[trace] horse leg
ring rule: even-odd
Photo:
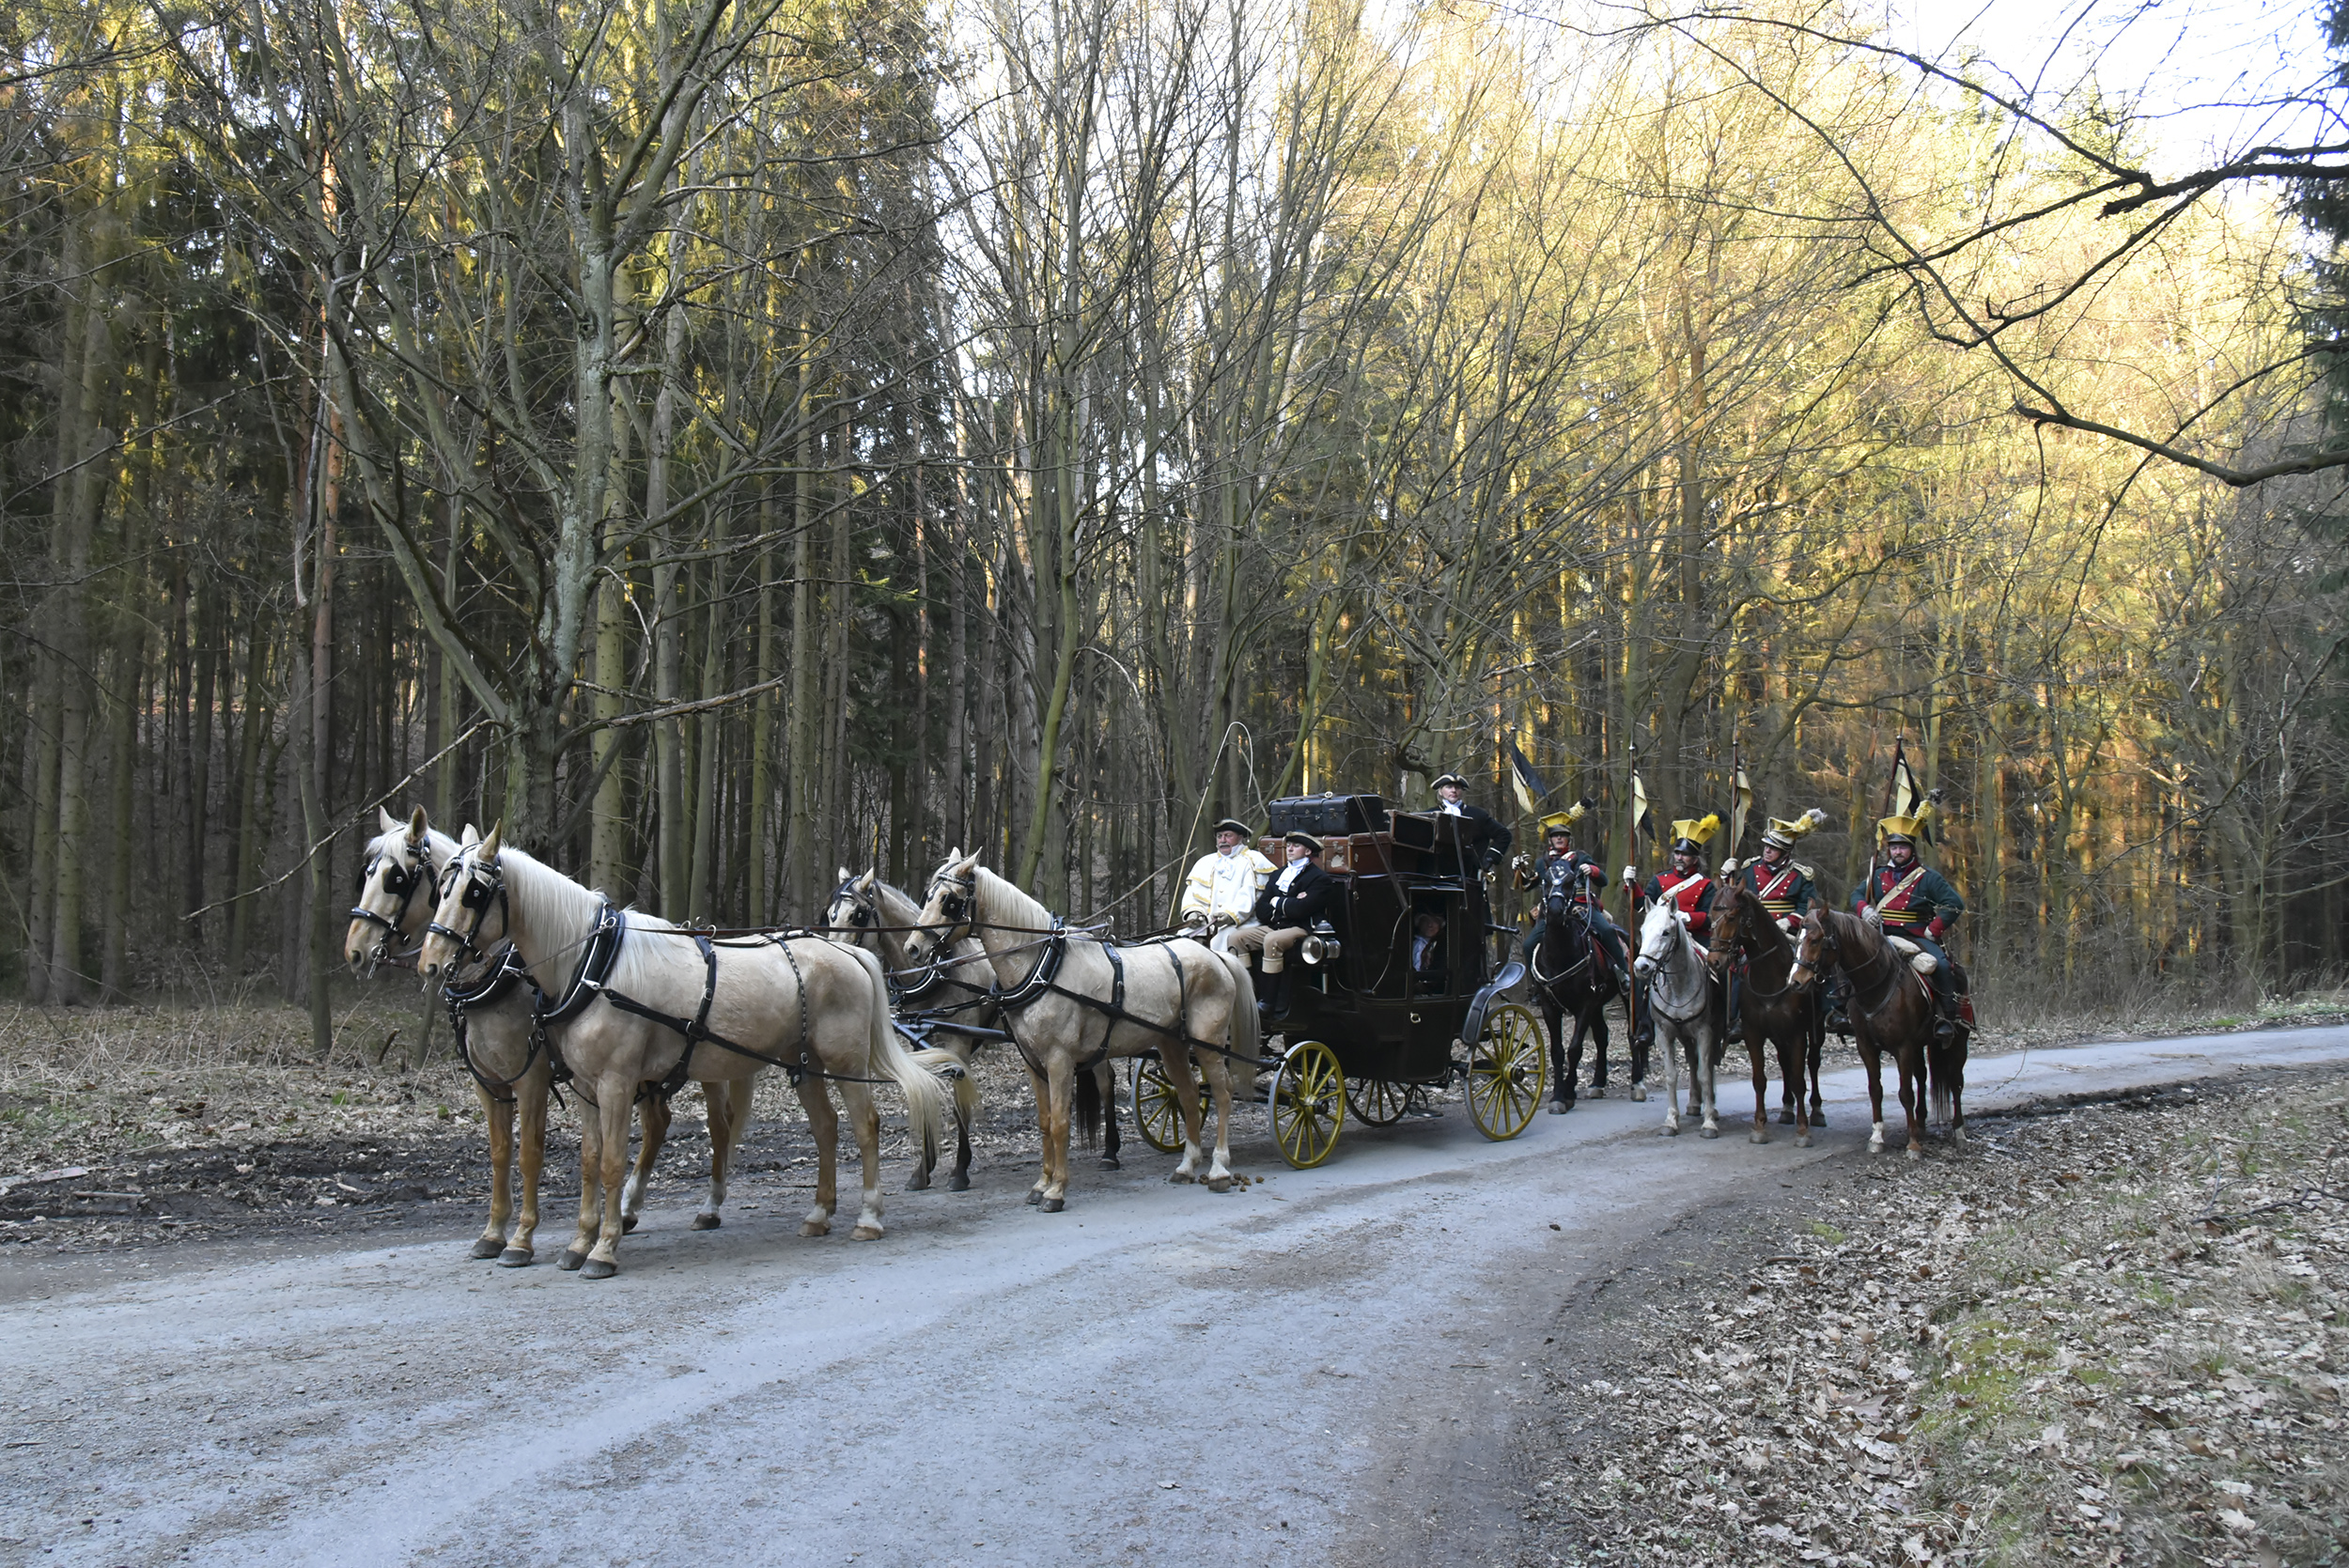
[[[1803,1071],[1803,1043],[1799,1037],[1791,1038],[1782,1032],[1772,1037],[1778,1051],[1782,1080],[1795,1087],[1786,1102],[1786,1114],[1793,1119],[1797,1130],[1796,1142],[1797,1147],[1810,1147],[1812,1142],[1808,1120],[1804,1113],[1804,1099],[1800,1089]]]
[[[644,1199],[672,1123],[674,1112],[669,1096],[654,1094],[642,1101],[643,1140],[636,1161],[624,1188],[621,1204],[623,1233],[631,1232],[637,1227]]]
[[[969,1172],[972,1161],[971,1127],[975,1112],[978,1097],[975,1080],[967,1071],[954,1085],[954,1104],[957,1133],[957,1150],[956,1162],[948,1185],[951,1191],[966,1191],[970,1186]]]
[[[1962,1147],[1966,1142],[1963,1100],[1965,1071],[1968,1043],[1968,1028],[1961,1022],[1952,1042],[1947,1048],[1947,1068],[1946,1082],[1951,1118],[1950,1136],[1952,1143]]]
[[[600,1184],[602,1128],[599,1108],[582,1098],[580,1154],[581,1191],[575,1236],[559,1259],[559,1266],[567,1271],[582,1268],[595,1242],[600,1210]]]
[[[1900,1077],[1900,1096],[1906,1123],[1907,1140],[1905,1154],[1907,1159],[1914,1161],[1921,1158],[1925,1090],[1923,1052],[1913,1043],[1903,1047],[1898,1055]]]
[[[1749,1054],[1750,1073],[1755,1097],[1755,1109],[1750,1142],[1766,1143],[1769,1141],[1767,1128],[1769,1124],[1766,1090],[1767,1084],[1766,1055],[1766,1041],[1749,1029],[1743,1032],[1745,1045]]]
[[[1552,1079],[1551,1113],[1563,1113],[1572,1109],[1576,1102],[1576,1085],[1580,1055],[1580,1031],[1578,1020],[1571,1057],[1567,1053],[1564,1040],[1563,1015],[1554,1002],[1545,999],[1545,1018],[1548,1038],[1548,1056]]]
[[[862,1200],[858,1220],[851,1233],[853,1240],[876,1240],[884,1234],[879,1118],[869,1084],[844,1080],[840,1086],[849,1123],[858,1142],[863,1178]]]
[[[539,1192],[544,1156],[547,1114],[552,1078],[547,1063],[538,1062],[515,1089],[520,1104],[519,1160],[521,1177],[521,1192],[517,1222],[499,1257],[501,1266],[525,1266],[534,1260],[535,1233],[539,1218]]]
[[[1868,1148],[1870,1153],[1881,1153],[1884,1144],[1883,1088],[1881,1080],[1881,1050],[1870,1033],[1862,1032],[1858,1035],[1859,1048],[1867,1076],[1871,1111],[1872,1131]]]
[[[1666,1118],[1663,1136],[1677,1136],[1680,1131],[1680,1085],[1679,1079],[1681,1053],[1676,1036],[1668,1032],[1664,1041],[1663,1055],[1667,1078]]]
[[[796,1087],[817,1151],[817,1182],[814,1203],[801,1223],[801,1235],[808,1237],[828,1235],[837,1199],[837,1114],[823,1079],[808,1073]]]
[[[1814,991],[1809,1001],[1806,1022],[1809,1107],[1809,1125],[1814,1128],[1826,1126],[1821,1090],[1823,1046],[1826,1032],[1823,1008]]]
[[[1170,1039],[1159,1044],[1159,1055],[1176,1096],[1184,1129],[1184,1155],[1169,1180],[1179,1183],[1197,1181],[1196,1169],[1203,1152],[1200,1141],[1204,1132],[1204,1113],[1198,1092],[1197,1075],[1189,1048]]]
[[[1692,1102],[1702,1095],[1702,1119],[1700,1137],[1716,1140],[1719,1133],[1717,1096],[1717,1071],[1720,1058],[1722,1042],[1718,1034],[1692,1033],[1689,1037]],[[1693,1102],[1690,1109],[1692,1116],[1698,1114],[1698,1107]]]
[[[634,1085],[614,1082],[608,1074],[599,1084],[600,1133],[599,1175],[602,1190],[602,1211],[599,1231],[580,1270],[583,1278],[606,1279],[617,1273],[616,1250],[625,1230],[621,1200],[628,1163],[628,1135],[630,1110],[630,1094]]]
[[[1049,1064],[1044,1150],[1048,1181],[1037,1204],[1041,1212],[1055,1213],[1065,1210],[1068,1175],[1068,1153],[1073,1110],[1075,1068],[1069,1058],[1063,1053],[1052,1056]]]
[[[472,1247],[471,1256],[476,1259],[497,1258],[504,1250],[506,1225],[512,1210],[511,1170],[514,1149],[515,1101],[510,1098],[502,1101],[492,1097],[478,1082],[474,1087],[488,1126],[491,1169],[490,1214],[484,1231]]]
[[[714,1081],[702,1083],[710,1145],[710,1167],[706,1204],[693,1216],[689,1228],[699,1231],[720,1228],[721,1213],[726,1191],[726,1177],[732,1151],[740,1130],[737,1118],[739,1112],[747,1112],[749,1094],[742,1092],[738,1106],[735,1086],[727,1082]],[[747,1092],[747,1082],[740,1087]]]
[[[1212,1150],[1206,1184],[1210,1191],[1221,1193],[1229,1191],[1235,1178],[1229,1167],[1229,1131],[1232,1122],[1233,1085],[1229,1059],[1210,1051],[1202,1063],[1209,1094],[1213,1101],[1217,1119],[1217,1139]]]
[[[1106,1058],[1095,1067],[1104,1116],[1101,1164],[1104,1169],[1122,1169],[1119,1154],[1121,1146],[1116,1094],[1116,1076],[1112,1063]]]
[[[1590,1027],[1596,1017],[1595,1010],[1579,1007],[1575,1011],[1575,1034],[1574,1056],[1578,1063],[1582,1041],[1587,1032],[1595,1048],[1591,1084],[1591,1098],[1604,1098],[1610,1077],[1608,1043],[1604,1030]]]

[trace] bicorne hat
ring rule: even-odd
[[[1211,831],[1214,835],[1228,831],[1237,834],[1244,843],[1252,836],[1249,827],[1237,819],[1228,817],[1216,823]]]
[[[1468,780],[1456,773],[1447,772],[1435,779],[1431,787],[1439,790],[1448,785],[1455,786],[1465,789],[1469,787]]]
[[[1295,830],[1283,835],[1284,842],[1302,846],[1308,849],[1310,853],[1317,855],[1322,851],[1323,846],[1319,837],[1302,830]]]

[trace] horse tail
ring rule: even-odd
[[[1073,1117],[1083,1146],[1089,1149],[1097,1146],[1104,1114],[1098,1072],[1094,1067],[1081,1067],[1074,1076],[1074,1103]]]
[[[1952,1048],[1935,1042],[1927,1046],[1928,1089],[1931,1119],[1937,1124],[1947,1125],[1953,1117],[1953,1098],[1951,1079],[1953,1076]]]
[[[898,1085],[907,1102],[910,1131],[925,1166],[934,1166],[938,1158],[943,1094],[938,1079],[915,1060],[899,1040],[893,1023],[885,974],[879,958],[861,947],[834,946],[835,950],[851,955],[866,972],[870,992],[870,1059],[873,1065]]]
[[[961,1056],[953,1051],[936,1047],[926,1047],[910,1053],[913,1061],[933,1076],[942,1078],[950,1086],[954,1112],[958,1126],[967,1129],[974,1118],[980,1103],[980,1094],[975,1078]]]
[[[1234,954],[1225,952],[1219,955],[1231,973],[1235,987],[1233,1013],[1229,1026],[1228,1044],[1234,1057],[1252,1067],[1261,1053],[1258,1017],[1250,972],[1245,961]]]

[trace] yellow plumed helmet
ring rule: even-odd
[[[1545,837],[1553,830],[1565,829],[1583,818],[1592,810],[1593,802],[1587,798],[1576,802],[1564,811],[1548,815],[1542,817],[1539,825]]]
[[[1762,837],[1765,845],[1774,845],[1781,848],[1791,848],[1795,840],[1807,835],[1828,820],[1827,814],[1818,808],[1812,808],[1791,820],[1769,818]]]
[[[1701,819],[1677,819],[1672,823],[1674,846],[1686,842],[1702,847],[1720,828],[1720,819],[1718,814],[1709,814]]]
[[[1918,839],[1931,814],[1930,807],[1924,807],[1913,815],[1892,815],[1879,819],[1877,826],[1880,836],[1885,840],[1905,839],[1913,842]]]

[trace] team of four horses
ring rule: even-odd
[[[619,1238],[634,1227],[670,1123],[670,1096],[689,1080],[700,1083],[708,1110],[708,1189],[692,1227],[716,1228],[759,1074],[783,1070],[804,1109],[817,1151],[817,1191],[801,1234],[827,1234],[837,1201],[837,1094],[856,1136],[863,1180],[855,1236],[882,1234],[879,1123],[872,1089],[893,1083],[903,1095],[918,1162],[912,1186],[927,1186],[950,1094],[960,1138],[951,1186],[966,1188],[976,1088],[968,1064],[981,1042],[1010,1041],[1031,1072],[1042,1137],[1041,1169],[1027,1200],[1049,1213],[1065,1207],[1072,1126],[1110,1109],[1105,1162],[1117,1162],[1112,1060],[1155,1056],[1179,1110],[1181,1157],[1172,1179],[1228,1189],[1235,1068],[1263,1069],[1253,984],[1246,960],[1191,934],[1123,944],[1071,927],[972,855],[949,855],[918,901],[869,873],[844,873],[817,929],[720,933],[686,928],[612,902],[521,850],[468,828],[461,842],[430,828],[421,808],[405,823],[387,815],[369,848],[346,949],[354,969],[409,961],[441,982],[459,1047],[483,1104],[491,1155],[491,1212],[473,1254],[516,1267],[533,1261],[548,1098],[562,1084],[581,1102],[581,1194],[576,1233],[560,1262],[592,1279],[615,1274]],[[1689,1067],[1689,1110],[1715,1135],[1714,1072],[1728,1037],[1719,964],[1746,954],[1742,1022],[1757,1089],[1753,1139],[1766,1138],[1763,1050],[1775,1041],[1801,1143],[1818,1116],[1814,974],[1840,968],[1851,979],[1852,1013],[1875,1102],[1875,1148],[1884,1141],[1878,1043],[1895,1053],[1915,1158],[1929,1070],[1934,1102],[1962,1138],[1962,1049],[1929,1053],[1930,1008],[1907,966],[1866,923],[1814,910],[1792,939],[1747,896],[1716,911],[1709,953],[1662,904],[1644,922],[1637,963],[1672,1067],[1666,1131],[1679,1129],[1678,1064]],[[1583,1038],[1612,982],[1579,922],[1556,919],[1533,967],[1560,1079],[1572,1085]],[[1205,1152],[1203,1092],[1215,1105],[1215,1144]],[[1561,1062],[1561,1019],[1573,1017],[1574,1063]],[[642,1111],[644,1138],[629,1170],[630,1118]],[[1571,984],[1586,966],[1596,972],[1585,992]]]

